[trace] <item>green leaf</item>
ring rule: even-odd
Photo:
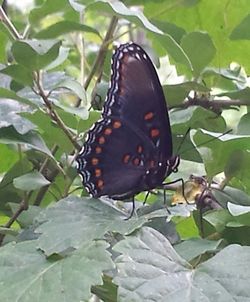
[[[177,253],[182,257],[188,261],[190,261],[203,254],[207,252],[215,252],[218,248],[222,241],[223,240],[214,241],[205,239],[197,238],[191,238],[189,239],[184,241],[180,243],[175,245],[174,247]]]
[[[12,47],[12,52],[16,62],[28,69],[32,71],[41,69],[45,67],[54,61],[58,57],[61,44],[61,42],[56,40],[24,40],[20,41],[15,41]]]
[[[0,174],[5,172],[9,170],[14,163],[19,159],[18,153],[9,146],[7,145],[1,145],[0,152],[0,158],[5,160],[3,160],[1,161],[0,170]]]
[[[192,64],[194,76],[197,78],[200,74],[203,69],[211,62],[214,57],[216,53],[216,50],[212,40],[208,34],[207,33],[199,32],[192,32],[183,37],[181,45],[183,49],[189,58]]]
[[[78,81],[70,79],[66,79],[66,80],[60,83],[59,82],[57,86],[58,88],[61,87],[66,88],[72,91],[73,92],[81,99],[83,104],[85,104],[87,103],[87,99],[86,92],[82,86]],[[87,118],[88,117],[84,118],[87,119]],[[79,108],[78,109],[79,111]]]
[[[15,65],[10,65],[5,68],[1,69],[0,72],[7,75],[11,77],[17,82],[25,86],[33,86],[33,79],[31,71],[29,70],[23,66],[18,64],[13,64]]]
[[[36,171],[26,174],[14,179],[13,182],[13,183],[15,187],[24,191],[30,191],[39,189],[50,184],[50,180],[49,182],[42,174],[37,171]]]
[[[103,270],[112,269],[113,265],[109,253],[105,250],[108,246],[107,243],[101,241],[91,242],[82,246],[76,251],[67,257],[56,261],[52,259],[47,259],[41,251],[37,250],[37,242],[35,241],[28,241],[16,244],[9,244],[1,248],[0,253],[0,300],[8,302],[13,301],[34,301],[34,296],[37,302],[51,301],[55,302],[68,301],[89,301],[91,294],[90,290],[92,285],[102,284],[101,274]]]
[[[46,154],[50,157],[54,159],[54,158],[50,151],[45,144],[45,143],[39,135],[34,132],[29,132],[24,135],[21,135],[15,131],[13,127],[6,127],[8,128],[4,128],[0,129],[0,143],[7,144],[25,144],[31,148],[37,150]]]
[[[246,113],[248,114],[243,115],[240,120],[237,127],[237,134],[243,135],[247,135],[249,134],[250,124],[250,113]]]
[[[48,71],[49,70],[56,69],[54,68],[58,67],[64,63],[67,59],[68,58],[70,49],[66,47],[61,46],[59,50],[59,52],[58,57],[54,60],[48,65],[47,65],[45,69]]]
[[[171,35],[169,36],[173,37],[176,42],[180,44],[181,39],[186,33],[184,29],[176,25],[176,24],[165,21],[159,21],[156,19],[151,19],[152,23],[165,33]]]
[[[31,24],[36,25],[40,22],[42,18],[47,17],[52,14],[59,12],[61,13],[70,9],[72,9],[70,5],[69,6],[69,1],[65,0],[45,0],[40,7],[36,7],[33,9],[31,11],[29,15],[29,20]]]
[[[39,213],[40,213],[42,209],[40,207],[36,206],[29,205],[28,209],[27,210],[22,212],[17,218],[17,221],[22,228],[28,228],[34,221],[35,217],[37,217]],[[10,207],[13,214],[16,213],[20,206],[16,203],[11,203],[11,202],[7,204],[10,206]]]
[[[202,92],[207,93],[211,90],[210,89],[203,85],[196,82],[190,82],[185,82],[178,84],[168,85],[164,85],[163,87],[164,93],[166,97],[168,105],[171,106],[178,105],[182,103],[188,95],[189,95],[190,91]]]
[[[230,213],[234,216],[237,216],[248,213],[250,212],[250,206],[247,206],[237,205],[230,202],[228,202],[228,209]]]
[[[131,22],[150,31],[160,34],[162,34],[161,30],[160,30],[155,26],[151,23],[149,21],[144,15],[141,11],[138,11],[132,10],[127,7],[120,1],[115,0],[111,2],[107,0],[98,0],[93,3],[89,4],[86,8],[86,11],[92,11],[96,12],[98,11],[102,13],[109,13],[113,15],[115,15],[119,17],[122,17]],[[84,1],[79,1],[80,3]]]
[[[218,96],[227,96],[231,98],[233,100],[239,99],[240,100],[247,102],[248,106],[250,103],[250,88],[248,87],[245,88],[241,90],[238,90],[226,92],[221,92],[223,93],[218,94]]]
[[[22,197],[20,193],[13,185],[13,179],[22,175],[29,172],[32,168],[32,164],[24,157],[24,158],[15,163],[13,163],[12,167],[5,173],[0,183],[0,207],[1,211],[7,212],[6,205],[6,203],[11,202],[19,203],[22,199],[23,195]]]
[[[230,36],[230,39],[235,40],[249,40],[250,38],[249,28],[250,26],[250,14],[248,14],[241,22],[241,23],[236,26],[233,30]]]
[[[112,278],[106,275],[104,275],[103,278],[103,285],[100,286],[100,285],[92,287],[91,291],[94,294],[103,301],[106,302],[117,302],[117,286],[112,282]]]
[[[81,31],[89,33],[92,33],[99,36],[100,38],[98,31],[91,27],[83,24],[79,24],[79,23],[66,20],[64,20],[56,23],[44,29],[36,34],[35,37],[39,39],[52,39],[56,38],[61,35],[69,33],[75,31]]]
[[[25,117],[35,124],[38,127],[42,137],[49,147],[52,148],[55,142],[55,138],[57,144],[63,152],[70,153],[72,150],[72,144],[68,138],[65,135],[61,129],[54,125],[54,124],[49,116],[44,114],[41,110],[38,110],[34,113],[25,115]]]
[[[164,236],[152,229],[148,228],[143,228],[135,235],[129,236],[114,247],[115,250],[122,254],[116,259],[118,270],[118,275],[114,278],[114,282],[118,285],[118,301],[134,301],[138,302],[143,301],[154,301],[167,301],[176,302],[183,301],[187,302],[213,301],[219,302],[230,301],[240,301],[243,296],[246,299],[250,298],[249,286],[250,270],[246,269],[246,265],[250,262],[250,248],[236,245],[232,245],[224,249],[215,256],[197,267],[193,268],[175,252],[173,248]]]
[[[36,229],[36,232],[41,234],[39,238],[39,248],[43,250],[47,256],[55,253],[59,253],[71,247],[78,248],[83,243],[95,239],[103,238],[104,234],[109,231],[116,232],[123,234],[131,232],[142,225],[147,220],[144,218],[132,218],[128,220],[124,220],[125,217],[121,213],[98,200],[89,198],[79,198],[73,196],[63,199],[54,206],[43,211],[38,219],[39,221],[44,223]]]
[[[180,134],[180,132],[185,132],[189,126],[193,129],[201,128],[206,129],[212,131],[221,131],[221,132],[225,131],[225,123],[224,119],[220,116],[220,117],[215,113],[212,112],[201,107],[199,107],[193,106],[186,109],[173,111],[170,116],[171,124],[175,128],[179,127],[178,128]]]
[[[31,130],[35,129],[36,127],[35,125],[26,119],[20,116],[18,113],[25,112],[31,112],[31,108],[29,106],[21,104],[21,103],[14,100],[8,99],[1,99],[0,97],[0,128],[7,127],[12,125],[16,130],[19,134],[25,134]]]
[[[5,98],[9,99],[16,100],[24,104],[31,105],[35,105],[32,102],[25,98],[21,97],[14,92],[14,91],[6,89],[7,88],[1,88],[0,86],[0,96],[1,98]]]
[[[192,64],[184,50],[170,35],[166,34],[156,34],[153,35],[157,37],[157,43],[159,42],[162,47],[166,49],[168,55],[169,55],[174,59],[176,63],[180,63],[186,65],[188,68],[192,68]]]
[[[230,160],[231,155],[237,150],[245,150],[250,148],[249,136],[226,134],[218,138],[219,133],[207,132],[209,131],[201,130],[196,131],[192,130],[191,133],[192,140],[195,142],[195,145],[200,145],[197,149],[201,156],[205,165],[208,177],[213,176],[223,171]],[[247,167],[244,167],[245,173],[249,170]],[[211,139],[217,137],[217,139],[211,140]]]

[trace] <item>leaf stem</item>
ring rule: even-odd
[[[22,212],[28,209],[28,201],[31,196],[32,192],[32,191],[27,194],[27,195],[21,202],[18,209],[17,210],[10,218],[8,222],[3,226],[6,228],[10,228],[11,226],[16,220]],[[0,246],[2,245],[5,234],[0,234]]]
[[[69,131],[64,123],[60,117],[54,109],[53,110],[52,103],[49,101],[48,96],[49,95],[46,95],[44,90],[42,86],[40,74],[42,73],[39,71],[34,74],[36,74],[35,81],[38,91],[36,92],[39,96],[40,95],[49,111],[49,114],[54,121],[55,121],[59,128],[63,129],[62,130],[71,142],[74,147],[78,150],[82,149],[81,148],[79,144],[76,141],[70,131]]]

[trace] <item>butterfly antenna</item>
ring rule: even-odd
[[[233,129],[229,129],[229,130],[223,133],[216,137],[214,137],[210,139],[195,146],[195,148],[199,148],[198,147],[208,144],[208,143],[213,141],[233,131],[231,130]],[[183,151],[182,154],[189,151],[194,149],[194,148],[190,148],[188,149]],[[190,128],[189,129],[190,131]]]
[[[189,127],[186,132],[183,136],[181,141],[177,149],[176,154],[178,155],[183,144],[187,136],[191,130],[191,127]]]

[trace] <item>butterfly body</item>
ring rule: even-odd
[[[172,139],[167,108],[163,91],[153,64],[142,48],[134,43],[127,43],[116,49],[112,59],[112,72],[110,85],[104,107],[101,120],[97,122],[89,132],[83,148],[76,159],[78,163],[78,172],[82,176],[84,187],[95,197],[106,196],[117,199],[124,199],[132,197],[142,191],[150,190],[162,185],[164,179],[179,165],[179,156],[172,156]]]

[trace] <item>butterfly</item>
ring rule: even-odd
[[[153,64],[146,52],[138,45],[134,43],[127,43],[119,46],[115,51],[112,57],[111,72],[111,79],[104,106],[101,120],[95,123],[88,133],[83,147],[76,159],[78,166],[78,172],[87,191],[95,198],[105,196],[115,199],[122,200],[130,198],[143,191],[149,191],[162,185],[167,176],[176,171],[180,161],[179,156],[172,155],[172,138],[167,107],[162,87]]]

